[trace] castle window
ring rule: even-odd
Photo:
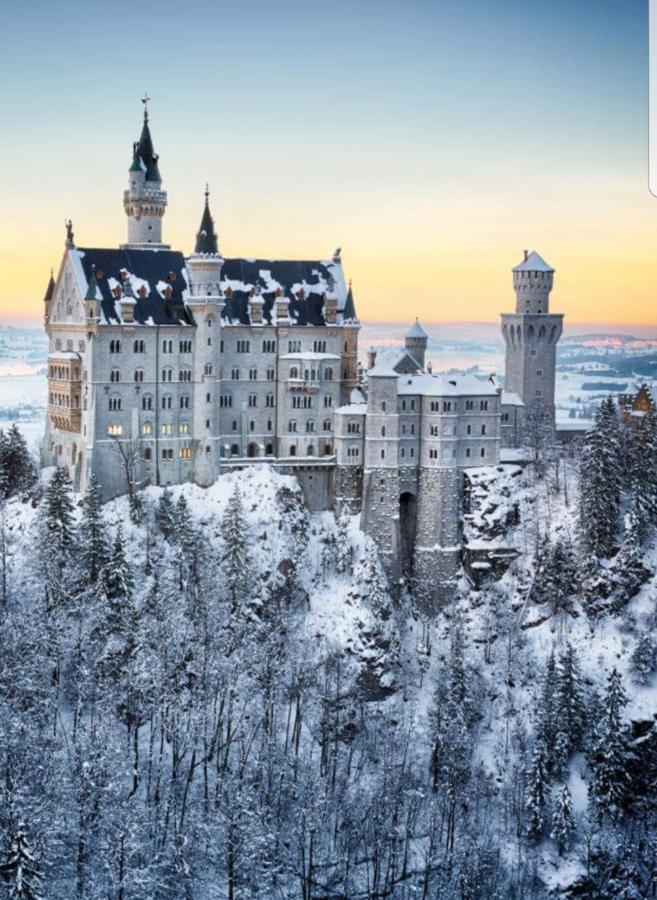
[[[507,423],[509,422],[509,414],[510,413],[506,412],[502,414],[502,422]]]
[[[179,430],[180,434],[189,434],[190,432],[190,427],[188,422],[181,422],[179,425]]]
[[[249,380],[253,381],[257,380],[257,369],[255,368],[250,368],[249,371]]]
[[[405,458],[405,450],[403,447],[401,450],[401,458]]]
[[[172,399],[171,395],[164,395],[162,398],[162,409],[172,409]]]
[[[121,436],[123,433],[123,426],[120,424],[110,424],[108,427],[108,436]]]
[[[467,435],[471,435],[472,431],[472,425],[470,424],[469,423],[466,427],[466,433]]]
[[[173,370],[169,368],[164,368],[162,371],[162,382],[172,382]]]
[[[537,354],[537,352],[535,348],[532,348],[530,351],[530,356],[536,356]]]
[[[180,398],[180,409],[190,409],[190,399],[189,395],[182,395]]]
[[[443,412],[451,412],[452,408],[452,404],[451,401],[443,401]]]
[[[466,458],[469,458],[471,454],[471,452],[470,448],[466,448],[465,453]]]
[[[133,353],[145,353],[145,344],[144,340],[135,340],[133,346]]]
[[[292,456],[296,456],[296,447],[295,445],[291,445],[289,449],[289,455]]]
[[[536,391],[536,395],[537,397],[541,397],[542,395],[542,391],[541,389],[537,389]]]
[[[330,444],[326,444],[324,448],[324,455],[328,456],[332,455],[333,451],[332,447]]]
[[[482,447],[480,451],[480,455],[483,459],[485,457],[486,449]]]
[[[192,373],[191,369],[184,369],[179,371],[179,382],[191,382],[192,378]]]
[[[163,423],[161,427],[161,433],[164,435],[171,435],[173,432],[173,427],[172,423]]]
[[[275,404],[275,399],[273,394],[267,394],[266,397],[266,407],[273,408]]]
[[[481,400],[480,403],[480,410],[483,411],[487,411],[488,409],[488,400]]]
[[[60,351],[62,347],[61,339],[56,339],[55,344],[55,349],[58,351]]]
[[[540,377],[541,375],[542,377],[544,373],[542,369],[538,369],[536,372],[536,375]]]
[[[228,394],[220,394],[220,408],[228,408],[232,407],[233,400],[232,395]]]
[[[430,435],[433,436],[438,436],[439,434],[439,427],[436,425],[431,425],[430,428]]]
[[[465,405],[465,407],[466,411],[470,411],[474,410],[474,401],[472,400],[466,400]]]
[[[288,353],[297,353],[301,351],[301,341],[295,340],[293,341],[289,341],[288,346]]]
[[[153,397],[150,395],[144,395],[142,398],[142,410],[153,410]]]
[[[290,379],[298,379],[299,376],[299,372],[297,367],[291,367],[290,372]]]
[[[270,442],[266,446],[265,453],[268,457],[273,455],[273,446]]]
[[[231,379],[234,380],[239,380],[239,369],[235,368],[234,367],[231,371]]]
[[[360,423],[357,421],[350,421],[347,425],[347,432],[351,434],[360,434]]]
[[[385,449],[383,449],[380,451],[380,455],[381,459],[385,459]]]
[[[437,449],[430,449],[429,452],[429,458],[432,459],[437,459],[438,457],[438,453]]]
[[[116,383],[120,382],[120,371],[115,369],[112,369],[110,375],[110,380],[112,383]]]
[[[310,433],[314,432],[314,423],[313,421],[309,421],[307,422],[306,423],[306,433]]]
[[[232,431],[235,432],[238,430],[238,424],[236,420],[233,420],[232,423]]]
[[[213,365],[210,363],[206,363],[204,367],[204,374],[210,377],[213,373]]]
[[[411,458],[413,458],[415,454],[415,451],[413,447],[411,447],[410,450],[410,454]]]
[[[312,444],[308,446],[307,451],[307,456],[314,456],[315,450],[314,452],[314,447]]]
[[[252,408],[257,406],[257,395],[255,394],[249,394],[248,399],[248,406]]]
[[[249,430],[250,432],[254,432],[255,430],[255,424],[254,420],[250,420],[249,425]]]
[[[486,435],[486,426],[487,425],[483,424],[481,426],[481,435],[484,436]]]
[[[183,340],[179,342],[179,352],[185,354],[192,352],[192,340]]]
[[[296,420],[290,420],[288,427],[288,431],[291,432],[296,432],[297,430],[297,424]]]
[[[276,353],[276,342],[273,340],[263,340],[262,345],[262,353]]]
[[[209,429],[211,428],[211,420],[207,419],[206,418],[205,425],[206,429],[210,430]]]
[[[328,395],[324,397],[324,408],[328,408],[332,407],[332,402],[333,400],[332,396]]]
[[[173,340],[163,340],[162,345],[162,353],[173,353]]]
[[[169,448],[163,448],[161,452],[161,456],[163,460],[172,460],[173,458],[173,449]]]
[[[415,410],[415,400],[411,400],[410,403],[410,408],[412,411]]]
[[[120,397],[110,397],[108,407],[110,411],[120,411],[122,406],[122,402]]]
[[[384,413],[386,410],[386,401],[382,401],[381,405],[381,409]]]
[[[326,340],[315,340],[313,343],[313,352],[326,353]]]
[[[275,369],[272,367],[268,367],[266,373],[266,377],[268,381],[272,381],[275,380]]]
[[[381,436],[384,437],[386,436],[386,430],[385,426],[382,426],[381,429]]]
[[[430,404],[430,411],[435,412],[439,411],[439,402],[437,401],[431,401]]]
[[[326,381],[332,381],[333,379],[333,368],[329,367],[325,369],[324,373],[324,377]]]
[[[270,431],[272,430],[272,421],[273,420],[269,419],[267,421],[267,430]]]
[[[247,340],[237,340],[237,353],[246,353],[250,352],[250,342]]]
[[[143,369],[136,369],[134,373],[134,381],[140,383],[144,381],[144,373]]]
[[[152,448],[147,446],[144,450],[144,459],[149,462],[152,458]]]
[[[179,450],[179,457],[182,459],[192,459],[192,448],[188,447],[181,447]]]
[[[220,353],[224,354],[224,341],[222,338],[220,341]]]
[[[230,450],[231,456],[238,456],[239,454],[239,446],[236,444],[232,444]]]
[[[110,340],[110,354],[117,354],[121,352],[121,340]]]
[[[209,393],[206,393],[206,402],[209,403],[211,402],[211,393],[207,392]]]
[[[145,435],[151,435],[152,433],[152,426],[150,422],[145,422],[142,426],[142,434]]]
[[[331,420],[326,419],[328,420],[324,420],[323,424],[323,428],[324,432],[330,432],[332,429],[332,425]]]

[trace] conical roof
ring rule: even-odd
[[[405,338],[428,338],[428,335],[419,322],[420,321],[416,318],[415,322],[414,322],[406,333]]]
[[[95,273],[95,265],[92,269],[88,284],[87,291],[85,295],[85,300],[89,301],[93,301],[98,299],[98,287],[96,278]]]
[[[134,145],[133,152],[133,160],[129,171],[139,171],[140,167],[145,173],[145,181],[161,183],[162,180],[160,175],[158,166],[159,156],[155,154],[149,126],[148,114],[145,110],[142,130],[139,141]]]
[[[357,316],[355,308],[355,304],[352,289],[351,282],[350,282],[347,296],[345,301],[345,305],[343,311],[343,321],[353,321],[357,320]]]
[[[205,204],[202,216],[201,224],[196,236],[195,253],[202,254],[218,254],[218,240],[214,226],[214,221],[211,214],[209,206],[209,191],[206,186],[205,199]]]
[[[53,271],[51,270],[50,276],[46,292],[44,296],[44,303],[48,303],[51,301],[54,294],[55,285],[55,281],[53,275]]]
[[[520,263],[514,267],[513,271],[551,272],[555,270],[535,251],[531,251],[530,253],[526,253],[525,259]]]

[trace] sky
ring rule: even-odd
[[[564,312],[569,325],[657,328],[657,200],[649,194],[647,166],[647,3],[643,0],[350,0],[215,0],[104,2],[89,0],[2,0],[0,74],[0,323],[38,323],[50,267],[59,267],[65,238],[64,218],[71,217],[79,246],[115,246],[127,239],[122,200],[134,140],[140,135],[143,92],[149,93],[151,129],[169,201],[163,239],[189,253],[200,218],[206,180],[223,255],[328,259],[340,245],[347,277],[352,278],[359,316],[368,321],[491,321],[514,306],[510,270],[526,249],[536,249],[557,269],[551,309]]]

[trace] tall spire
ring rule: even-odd
[[[167,203],[167,194],[162,188],[162,180],[159,169],[159,157],[154,150],[149,124],[148,102],[150,98],[146,95],[141,99],[144,106],[142,130],[139,140],[133,143],[132,161],[129,170],[128,188],[124,193],[124,209],[128,218],[128,243],[123,246],[143,247],[150,245],[166,246],[162,243],[162,218],[165,214]]]
[[[354,298],[353,297],[352,284],[351,279],[349,282],[348,291],[343,312],[343,321],[357,321]]]
[[[44,298],[44,303],[48,304],[51,301],[54,294],[55,287],[55,283],[53,269],[51,268],[50,272],[50,276],[46,292]]]
[[[214,226],[214,221],[211,214],[209,206],[209,188],[206,183],[205,196],[205,203],[199,230],[196,236],[195,253],[200,254],[218,254],[218,240]]]

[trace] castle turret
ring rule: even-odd
[[[513,284],[516,295],[516,312],[502,315],[502,333],[506,344],[505,391],[516,394],[525,404],[525,415],[532,409],[542,408],[553,423],[555,416],[554,399],[555,393],[556,347],[563,329],[563,315],[549,312],[550,293],[553,287],[554,269],[546,263],[538,253],[525,251],[523,260],[513,270]]]
[[[193,376],[196,387],[194,394],[194,414],[193,431],[199,441],[199,448],[195,456],[195,476],[197,483],[204,485],[212,484],[218,474],[220,459],[219,418],[217,401],[220,389],[221,361],[220,357],[221,337],[221,312],[225,303],[220,284],[223,259],[218,250],[218,242],[209,205],[209,191],[206,185],[204,208],[200,228],[196,235],[195,252],[185,261],[189,280],[189,295],[186,304],[192,314],[197,327]]]
[[[169,248],[162,241],[162,221],[167,205],[167,194],[162,189],[162,181],[159,169],[159,156],[155,153],[150,131],[147,104],[149,98],[144,97],[144,119],[140,140],[133,144],[132,162],[129,171],[128,189],[124,193],[123,205],[128,219],[128,242],[124,246],[137,249],[150,247]]]
[[[405,335],[405,349],[418,365],[422,369],[424,369],[425,363],[425,356],[428,340],[428,335],[422,327],[417,318]]]

